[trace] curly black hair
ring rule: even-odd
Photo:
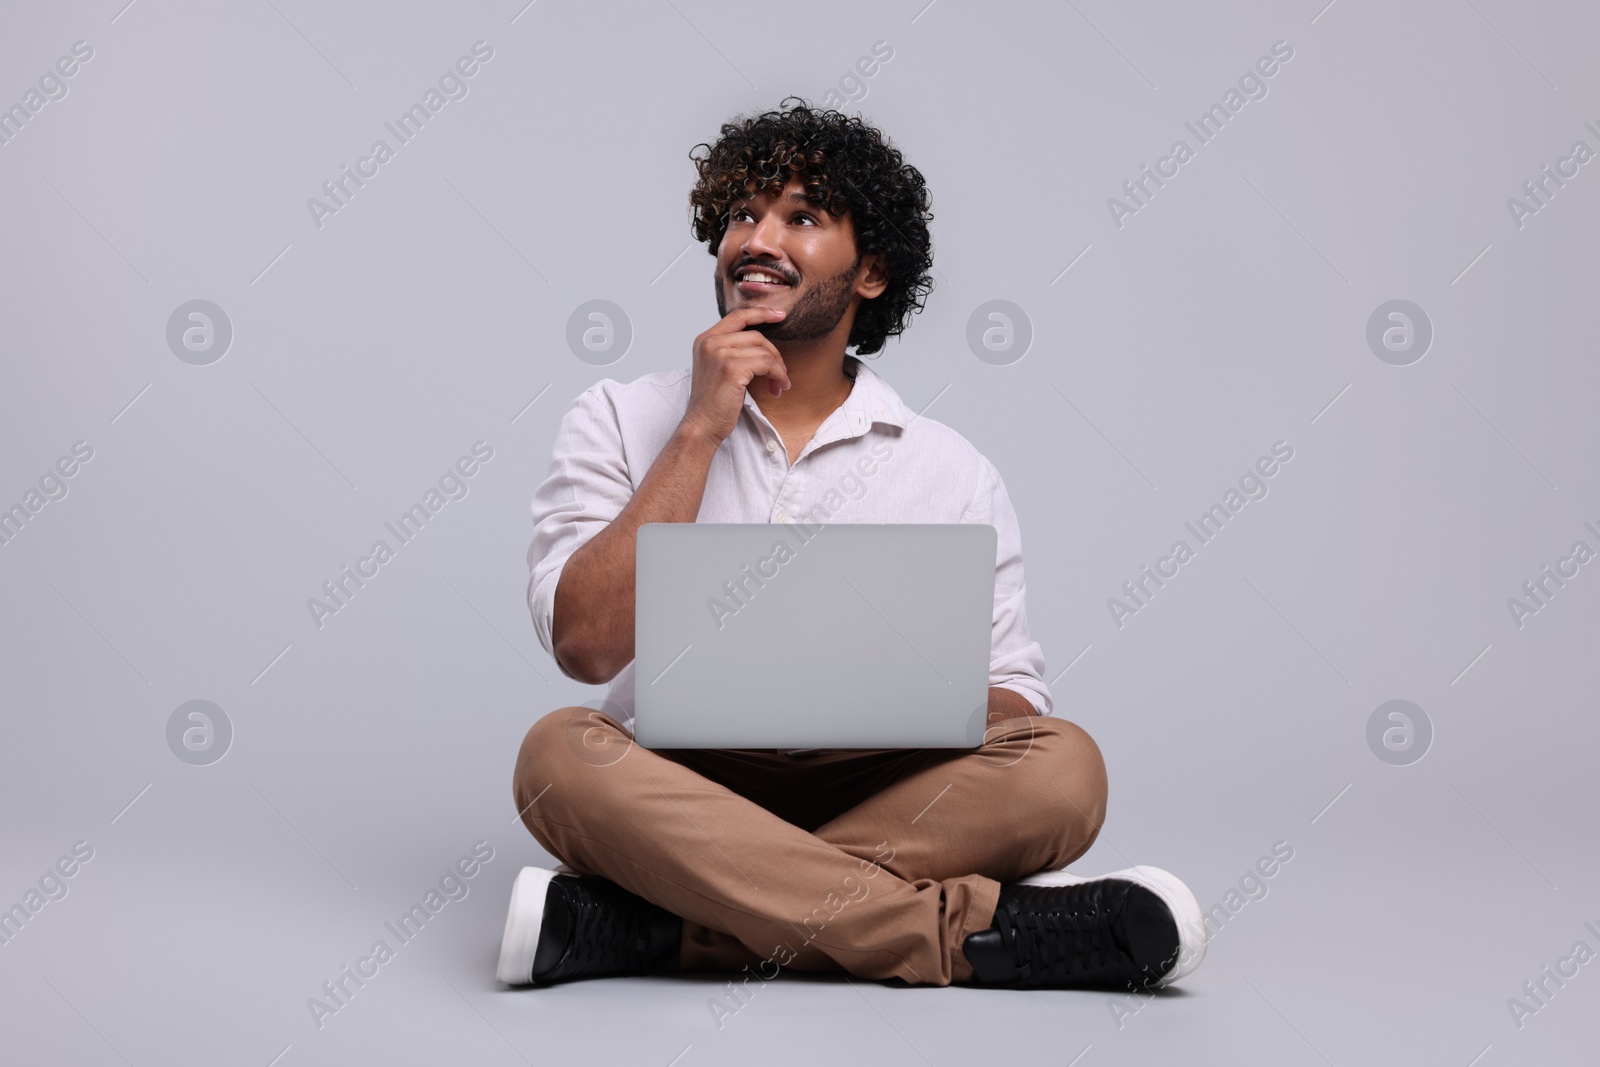
[[[801,97],[789,96],[778,103],[781,109],[723,124],[716,144],[698,144],[689,152],[700,177],[689,195],[693,233],[715,257],[728,224],[730,204],[758,193],[780,191],[792,175],[802,180],[808,200],[835,218],[851,214],[858,254],[882,254],[888,274],[888,286],[880,296],[861,303],[847,343],[863,355],[879,352],[887,337],[902,333],[932,287],[929,195],[924,178],[878,130],[837,110],[816,110]]]

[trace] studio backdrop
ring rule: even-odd
[[[1600,187],[1600,14],[1589,4],[1473,0],[1139,3],[830,2],[784,7],[683,0],[348,3],[100,1],[9,5],[0,19],[0,907],[3,1059],[19,1063],[549,1062],[579,1054],[616,1062],[961,1062],[988,1055],[995,1039],[1038,1062],[1141,1063],[1158,1054],[1286,1063],[1567,1063],[1599,996],[1600,898],[1593,842],[1600,530],[1595,322]],[[510,778],[518,743],[537,717],[605,694],[564,677],[536,639],[526,603],[531,502],[564,409],[591,384],[689,366],[693,338],[717,321],[711,255],[688,231],[693,147],[789,95],[865,117],[924,173],[932,194],[935,284],[920,315],[869,364],[914,410],[957,429],[1000,470],[1020,520],[1031,632],[1043,646],[1055,713],[1089,730],[1110,768],[1109,818],[1082,870],[1152,863],[1181,874],[1207,908],[1211,953],[1182,998],[1006,997],[803,980],[770,983],[732,1019],[706,1008],[722,984],[691,980],[508,991],[492,980],[506,893],[519,866],[552,862],[515,817]],[[382,940],[391,958],[335,1004],[323,991]],[[426,929],[390,928],[433,893]]]

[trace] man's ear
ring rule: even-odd
[[[862,256],[862,263],[854,290],[865,299],[873,299],[879,296],[886,290],[889,279],[887,266],[882,255],[876,253]]]

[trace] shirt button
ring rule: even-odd
[[[790,522],[789,516],[779,511],[777,518],[780,523],[786,523]]]
[[[776,452],[778,448],[777,441],[769,439],[766,444],[767,450],[771,453]]]

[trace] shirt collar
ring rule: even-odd
[[[855,383],[845,401],[823,421],[807,449],[838,440],[862,436],[876,423],[882,423],[904,430],[911,418],[909,410],[892,387],[858,357],[847,354],[845,360],[847,373],[853,370]],[[771,426],[747,391],[743,405],[760,424]]]
[[[864,433],[876,422],[882,422],[903,430],[909,421],[909,410],[892,387],[862,360],[854,355],[846,355],[846,370],[854,369],[855,385],[841,408],[852,436]]]

